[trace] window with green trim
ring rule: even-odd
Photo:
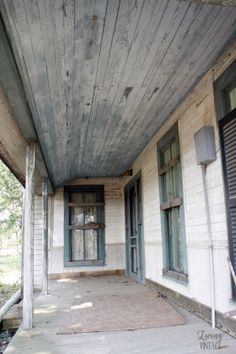
[[[90,265],[103,265],[105,260],[104,223],[104,190],[103,186],[83,186],[79,188],[69,188],[65,190],[65,238],[64,242],[65,254],[65,265],[69,266]]]
[[[161,141],[158,145],[159,175],[160,197],[161,204],[160,204],[162,223],[162,225],[164,260],[163,275],[177,279],[175,280],[187,281],[186,250],[184,215],[183,204],[182,179],[178,131],[177,125],[175,125]]]

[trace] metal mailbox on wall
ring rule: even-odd
[[[209,126],[205,126],[196,132],[194,136],[196,149],[196,154],[197,164],[200,165],[206,165],[216,160],[216,152],[215,141],[214,128]]]

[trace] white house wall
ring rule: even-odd
[[[42,240],[43,230],[42,209],[42,198],[36,195],[35,200],[34,222],[34,285],[37,289],[41,287],[42,273]]]
[[[235,305],[231,299],[231,285],[229,268],[227,263],[228,249],[228,241],[224,195],[224,189],[217,119],[215,111],[213,83],[236,58],[236,43],[234,43],[217,62],[213,69],[209,71],[153,138],[132,166],[133,175],[141,171],[143,197],[143,207],[146,278],[158,283],[210,307],[210,284],[208,249],[208,241],[201,169],[196,163],[194,133],[205,125],[214,125],[215,131],[217,154],[217,160],[207,167],[207,187],[209,195],[211,224],[213,236],[215,273],[216,279],[216,309],[222,312],[234,309]],[[162,236],[160,213],[160,204],[156,147],[158,142],[173,125],[178,120],[181,155],[186,238],[189,282],[185,285],[163,277],[162,272],[163,265]],[[63,189],[58,189],[52,199],[49,213],[50,217],[49,224],[50,231],[49,270],[50,274],[104,270],[125,269],[125,233],[123,188],[131,178],[121,178],[75,180],[71,185],[89,184],[104,185],[105,191],[105,223],[106,265],[97,267],[64,267],[64,194]],[[36,240],[35,245],[35,277],[39,279],[39,252],[40,245],[39,236],[40,222],[35,229]]]
[[[143,195],[144,232],[146,273],[146,278],[196,300],[203,304],[210,305],[210,283],[207,228],[201,169],[196,163],[194,133],[204,125],[213,125],[215,129],[217,160],[207,167],[207,187],[209,195],[210,214],[213,237],[216,284],[216,309],[223,312],[236,308],[231,299],[231,286],[229,266],[227,262],[228,252],[228,239],[224,195],[223,176],[218,132],[214,101],[213,82],[233,61],[236,57],[235,42],[218,61],[212,70],[208,72],[194,90],[172,115],[168,121],[153,138],[133,165],[133,176],[141,170]],[[185,285],[166,278],[162,277],[163,259],[161,223],[157,160],[157,143],[177,120],[178,120],[181,156],[185,218],[189,283]],[[126,183],[130,180],[127,178]]]
[[[70,267],[64,267],[64,188],[60,189],[55,192],[53,199],[51,214],[53,216],[52,227],[53,230],[51,234],[49,257],[49,274],[56,274],[74,272],[98,271],[111,270],[120,270],[125,268],[125,240],[124,217],[123,184],[122,180],[118,178],[117,179],[111,178],[113,179],[93,179],[77,180],[69,184],[72,185],[88,185],[92,184],[99,185],[104,185],[105,203],[105,247],[106,257],[104,266]]]

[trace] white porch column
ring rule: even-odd
[[[42,253],[43,257],[42,262],[43,260],[42,275],[42,294],[47,296],[48,292],[48,178],[45,177],[43,180],[42,189],[42,199],[43,219],[43,225],[42,246]]]
[[[35,183],[35,160],[36,146],[34,142],[30,142],[26,149],[26,172],[25,195],[24,225],[24,245],[23,284],[24,284],[23,291],[23,325],[25,329],[29,329],[33,327],[33,293],[34,285],[33,264],[34,260],[33,260],[34,230],[34,205]]]

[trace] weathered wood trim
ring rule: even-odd
[[[72,272],[52,274],[49,275],[49,279],[52,280],[64,279],[73,278],[90,277],[109,276],[118,275],[116,276],[121,276],[125,275],[125,269],[116,269],[114,270],[108,270],[94,271]]]
[[[163,269],[162,272],[163,276],[169,278],[173,279],[180,282],[188,283],[188,274],[182,273],[181,273],[167,269]]]
[[[25,329],[29,329],[33,327],[33,299],[34,277],[34,271],[33,267],[34,263],[34,206],[35,184],[35,167],[36,145],[34,142],[30,142],[26,149],[26,172],[25,195],[25,202],[24,225],[24,263],[23,265],[24,271],[23,312],[23,325]]]
[[[89,224],[81,225],[77,225],[77,224],[66,226],[69,230],[84,230],[95,229],[93,230],[104,229],[105,227],[105,225],[104,224],[88,223]]]
[[[73,261],[65,262],[64,265],[66,267],[74,267],[79,266],[77,267],[86,266],[103,266],[105,265],[105,261],[103,259],[99,260],[99,259],[97,260],[83,260]]]
[[[211,324],[211,309],[210,307],[185,296],[156,282],[146,278],[145,280],[145,284],[150,287],[158,291],[161,295],[165,297],[169,300],[201,318]],[[227,333],[235,338],[236,338],[236,320],[232,318],[225,318],[222,312],[216,311],[216,327]]]
[[[1,111],[2,122],[4,119],[3,133],[4,132],[6,124],[8,124],[9,135],[11,135],[11,140],[7,144],[7,139],[1,139],[2,143],[0,147],[0,155],[6,164],[24,186],[25,180],[24,167],[22,167],[21,159],[25,158],[22,153],[22,149],[27,145],[27,141],[32,140],[37,141],[36,154],[36,179],[35,184],[37,192],[41,193],[41,177],[50,177],[40,145],[35,127],[29,107],[21,77],[19,74],[17,62],[16,58],[13,53],[10,41],[6,32],[5,24],[3,24],[2,18],[3,14],[1,12],[0,21],[0,33],[1,43],[0,47],[1,55],[1,73],[0,78],[1,85],[0,89]],[[53,194],[53,188],[49,179],[49,192]],[[0,3],[1,11],[3,10],[3,4]],[[16,150],[16,146],[18,147],[18,151]]]
[[[172,201],[166,202],[161,204],[160,207],[162,211],[175,207],[178,207],[182,205],[182,198],[177,198]]]
[[[3,144],[0,141],[0,157],[1,159],[4,163],[15,176],[20,182],[24,187],[25,184],[25,178],[23,174],[20,170],[16,165],[16,163],[15,163]]]
[[[43,218],[43,224],[42,245],[42,258],[43,256],[42,263],[43,261],[42,268],[42,294],[47,296],[48,292],[48,178],[45,177],[43,180],[42,187],[42,198]]]
[[[100,207],[104,206],[104,203],[99,202],[95,203],[97,202],[90,202],[92,203],[86,202],[88,203],[84,202],[86,203],[76,203],[70,202],[69,204],[68,202],[68,207]]]
[[[160,167],[159,174],[160,176],[166,173],[166,172],[169,168],[173,167],[179,163],[180,161],[180,156],[177,156],[176,158],[169,161],[166,165],[161,168]]]
[[[196,3],[209,4],[225,6],[236,6],[236,1],[234,0],[178,0],[181,1],[194,2]]]

